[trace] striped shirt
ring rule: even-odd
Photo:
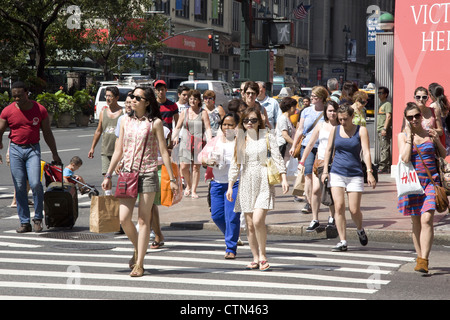
[[[177,104],[168,99],[163,103],[159,103],[160,109],[161,117],[163,121],[163,125],[168,128],[172,131],[172,124],[174,116],[174,115],[179,113],[178,107]]]

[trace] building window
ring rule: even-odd
[[[224,22],[224,0],[217,0],[218,4],[217,5],[217,18],[213,18],[212,21],[212,25],[221,26],[223,26]],[[212,10],[214,10],[214,8],[212,5]],[[212,12],[212,16],[214,15]]]
[[[170,14],[170,1],[168,0],[156,0],[154,1],[155,11],[163,11],[165,15],[166,14]]]
[[[194,3],[194,7],[195,21],[200,22],[206,23],[208,15],[207,17],[208,8],[207,10],[208,5],[207,4],[208,0],[195,0]]]
[[[185,18],[185,19],[189,19],[190,6],[189,3],[191,1],[187,0],[182,0],[182,10],[176,10],[176,17]]]
[[[232,12],[233,10],[232,19],[232,30],[236,32],[239,31],[240,31],[241,19],[241,10],[240,3],[233,1]]]

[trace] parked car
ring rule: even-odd
[[[166,93],[166,97],[167,99],[172,101],[173,102],[177,102],[178,100],[178,95],[177,90],[169,89]]]
[[[96,96],[95,103],[95,119],[99,119],[100,114],[107,105],[105,96],[106,94],[106,88],[110,86],[101,86],[98,91]],[[112,86],[117,86],[119,90],[119,94],[120,94],[118,103],[123,109],[125,105],[124,105],[128,92],[134,89],[136,87],[132,85],[125,86],[121,85],[109,85]]]
[[[211,90],[215,92],[216,96],[216,105],[222,105],[225,110],[228,110],[227,106],[229,101],[234,98],[233,91],[233,87],[228,83],[223,81],[211,80],[195,80],[193,81],[184,81],[179,84],[200,91],[202,95],[205,90]]]

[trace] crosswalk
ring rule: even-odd
[[[129,278],[128,261],[132,254],[132,248],[126,237],[110,235],[92,240],[84,240],[85,231],[79,233],[80,237],[72,237],[68,240],[63,237],[53,237],[52,231],[41,234],[30,233],[23,235],[17,234],[12,230],[6,230],[0,234],[0,299],[160,299],[243,299],[290,300],[313,299],[368,299],[384,287],[389,285],[392,274],[404,264],[415,260],[412,252],[367,248],[350,250],[344,253],[331,253],[329,243],[315,243],[296,241],[268,240],[267,252],[272,271],[265,272],[244,270],[244,266],[251,261],[251,253],[248,245],[238,248],[237,260],[224,260],[224,244],[221,236],[192,231],[192,237],[178,236],[175,232],[166,234],[166,243],[161,249],[149,250],[145,258],[145,275],[141,278]]]

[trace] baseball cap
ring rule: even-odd
[[[167,85],[165,81],[161,80],[158,80],[154,82],[154,86],[155,88],[159,85],[165,85],[163,86],[167,87]]]

